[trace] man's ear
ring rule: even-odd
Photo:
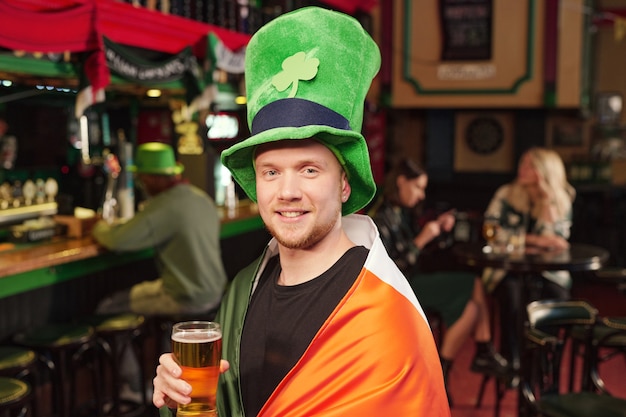
[[[350,196],[351,192],[351,187],[348,180],[347,176],[344,171],[342,175],[342,194],[341,200],[342,198],[342,203],[346,202]]]

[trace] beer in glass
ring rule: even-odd
[[[190,404],[178,404],[177,416],[216,416],[216,395],[221,356],[222,335],[220,325],[214,322],[200,321],[175,323],[172,330],[172,354],[182,369],[182,378],[192,386]]]
[[[496,241],[500,232],[500,219],[495,216],[487,216],[484,220],[482,230],[482,234],[487,246],[486,245],[485,249],[490,252],[496,252]]]

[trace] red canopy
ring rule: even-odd
[[[142,8],[138,8],[126,3],[112,0],[3,0],[0,4],[0,46],[11,49],[35,52],[57,52],[70,51],[74,52],[97,49],[103,35],[118,43],[170,53],[176,53],[188,46],[197,46],[211,32],[218,36],[225,46],[232,50],[236,50],[246,45],[249,40],[249,35],[207,24]]]
[[[130,4],[113,0],[1,0],[0,5],[0,47],[31,52],[71,52],[94,51],[85,64],[87,74],[94,91],[106,87],[109,82],[109,73],[104,55],[103,35],[116,43],[174,54],[189,46],[193,48],[195,56],[204,57],[206,37],[210,33],[214,33],[228,49],[235,50],[245,46],[250,39],[250,35],[195,21],[142,8],[135,7]],[[349,14],[360,10],[368,12],[377,4],[377,0],[324,0],[328,5]]]
[[[171,15],[167,15],[114,0],[1,0],[0,5],[0,47],[31,52],[71,52],[94,51],[85,63],[85,69],[94,91],[104,88],[108,85],[110,78],[104,55],[103,35],[117,43],[169,53],[177,53],[189,46],[193,47],[195,56],[203,57],[205,52],[205,42],[209,33],[214,33],[226,47],[232,50],[240,49],[248,43],[250,35]]]

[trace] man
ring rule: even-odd
[[[165,143],[153,142],[139,145],[135,157],[136,164],[128,169],[136,174],[137,183],[149,197],[143,209],[128,221],[111,225],[106,220],[100,220],[92,230],[93,237],[102,245],[110,250],[123,252],[154,248],[160,277],[153,280],[147,280],[105,298],[96,309],[97,314],[112,314],[130,312],[145,315],[156,315],[186,313],[205,313],[216,308],[221,301],[227,280],[221,257],[220,240],[220,221],[215,204],[206,193],[180,178],[185,166],[176,162],[173,148]],[[120,397],[140,403],[141,391],[138,363],[129,350],[125,350],[122,358],[121,375],[122,381]]]
[[[183,180],[180,175],[184,168],[181,164],[176,162],[173,149],[166,144],[155,142],[138,145],[135,160],[137,164],[129,168],[135,172],[139,185],[149,196],[144,208],[125,223],[110,225],[102,219],[94,227],[92,234],[99,243],[112,251],[135,251],[148,248],[155,248],[160,274],[158,279],[145,281],[134,286],[128,291],[117,294],[103,302],[97,310],[110,313],[130,311],[148,315],[205,312],[219,306],[227,280],[221,257],[220,240],[220,220],[214,202],[206,193]]]
[[[217,317],[223,328],[223,363],[218,392],[218,415],[223,416],[348,416],[371,415],[400,416],[450,416],[436,346],[422,310],[409,285],[385,251],[374,224],[367,216],[353,215],[370,201],[375,192],[366,143],[360,132],[365,96],[381,62],[378,48],[356,20],[340,13],[312,7],[282,15],[259,30],[247,46],[246,71],[249,122],[253,136],[223,152],[222,160],[250,198],[258,202],[260,215],[273,237],[262,256],[235,278],[225,297]],[[162,355],[154,383],[153,403],[158,407],[190,402],[190,387],[180,376],[182,371],[170,354]]]

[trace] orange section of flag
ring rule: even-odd
[[[364,269],[352,288],[320,330],[301,359],[276,389],[260,413],[259,417],[301,417],[311,415],[323,415],[327,417],[379,415],[392,416],[426,415],[435,417],[450,415],[438,354],[429,326],[414,303],[404,296],[392,284],[384,282],[370,271]]]

